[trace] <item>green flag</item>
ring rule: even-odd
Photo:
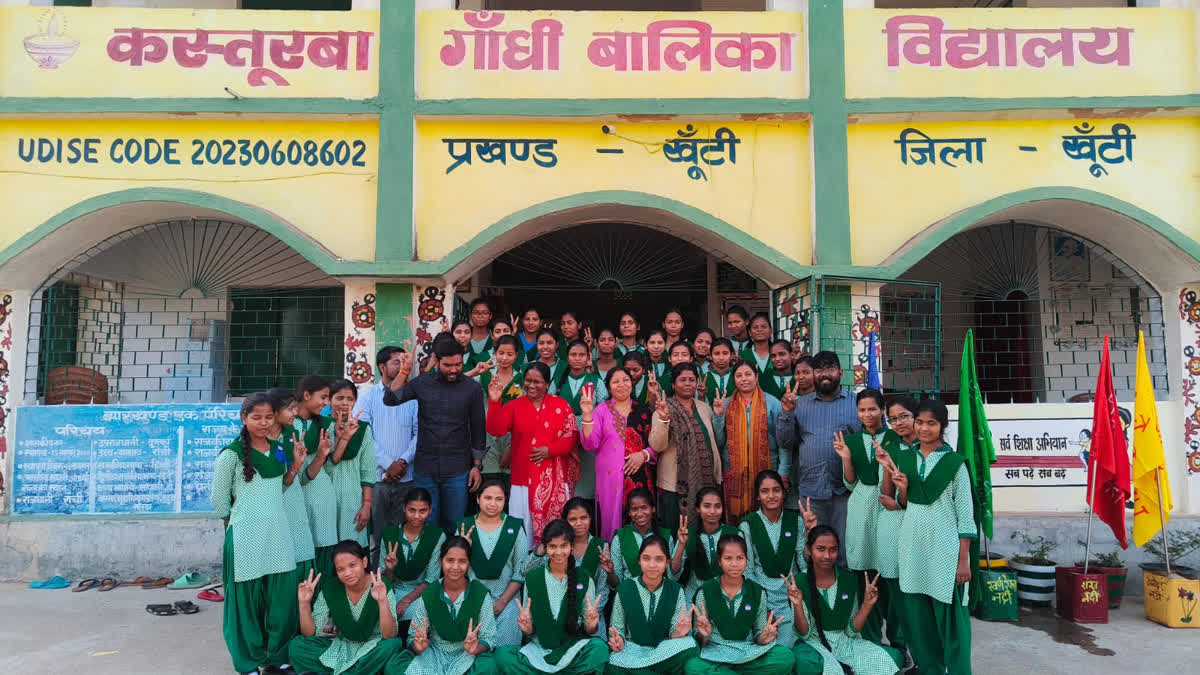
[[[993,534],[992,485],[990,467],[996,460],[995,451],[984,408],[984,404],[976,373],[973,331],[968,330],[965,340],[960,371],[958,417],[957,452],[964,457],[969,472],[972,489],[974,518],[982,535],[991,538]],[[971,589],[972,606],[978,598],[981,590],[978,586],[977,562],[979,558],[979,540],[971,545],[971,562],[973,574]]]

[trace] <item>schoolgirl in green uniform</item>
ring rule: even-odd
[[[658,526],[653,494],[647,488],[639,487],[630,491],[625,500],[626,524],[614,533],[607,558],[612,568],[609,578],[609,585],[617,587],[619,580],[638,576],[641,572],[639,565],[641,547],[647,537],[658,534],[669,544],[669,567],[667,573],[676,579],[683,568],[687,536],[686,519],[682,519],[683,526],[675,538],[668,529]],[[680,534],[684,545],[679,545]]]
[[[589,501],[578,497],[573,497],[563,506],[563,520],[569,524],[574,534],[571,551],[580,579],[589,579],[593,582],[598,605],[602,611],[599,628],[597,634],[603,636],[606,632],[603,610],[608,606],[609,594],[608,573],[603,563],[604,559],[608,559],[608,567],[611,568],[611,558],[608,558],[608,545],[601,539],[592,535],[592,526],[596,519],[592,517],[593,507]],[[545,539],[543,544],[528,556],[526,563],[526,577],[529,571],[545,564],[546,560]]]
[[[656,328],[650,332],[646,340],[646,352],[648,359],[648,367],[652,376],[661,383],[664,377],[669,375],[669,368],[666,353],[667,344],[665,332]]]
[[[772,470],[763,470],[755,476],[754,491],[759,508],[743,517],[737,528],[748,545],[748,577],[766,590],[768,608],[783,619],[778,628],[778,643],[790,649],[795,642],[796,636],[784,577],[804,571],[803,558],[799,555],[806,530],[816,525],[812,512],[784,509],[786,491],[779,473]]]
[[[639,341],[640,322],[637,314],[631,311],[625,311],[619,316],[618,325],[618,335],[617,354],[618,358],[623,360],[628,354],[636,352],[645,353],[645,348]]]
[[[788,592],[794,607],[794,617],[800,639],[822,656],[822,675],[843,675],[843,664],[857,675],[894,675],[903,661],[902,653],[876,644],[860,635],[878,599],[878,572],[872,576],[865,572],[850,572],[838,568],[838,538],[835,530],[827,525],[818,525],[809,531],[805,549],[808,571],[798,576],[794,585],[789,579]],[[863,576],[862,584],[856,579]]]
[[[950,673],[965,675],[971,674],[971,633],[967,589],[978,553],[972,549],[977,537],[970,480],[964,459],[943,441],[948,419],[947,407],[939,401],[930,399],[919,403],[915,424],[919,444],[913,451],[899,454],[894,460],[898,470],[893,479],[899,491],[899,503],[906,508],[898,546],[900,584],[903,595],[906,643],[920,673]]]
[[[766,372],[770,364],[771,354],[770,350],[771,338],[771,330],[769,318],[765,313],[758,313],[750,320],[748,329],[750,338],[749,342],[739,351],[739,357],[756,365],[758,373]]]
[[[300,480],[308,513],[316,555],[314,561],[315,568],[326,580],[333,577],[332,549],[338,542],[337,495],[331,472],[324,469],[333,450],[332,439],[334,421],[332,417],[324,417],[319,413],[330,401],[330,380],[318,375],[309,375],[301,379],[297,387],[298,411],[293,424],[300,433],[307,451],[306,462],[300,474]]]
[[[432,509],[432,497],[426,489],[415,486],[407,492],[404,499],[405,520],[402,525],[383,528],[380,544],[384,552],[384,576],[389,582],[396,597],[395,614],[402,619],[411,619],[410,611],[413,604],[428,585],[436,581],[440,574],[440,565],[436,553],[445,539],[445,533],[440,527],[428,527],[428,519]]]
[[[353,540],[364,546],[369,546],[369,525],[371,513],[371,497],[375,479],[375,458],[374,437],[369,425],[351,414],[357,399],[358,388],[348,380],[342,379],[331,383],[331,405],[335,423],[333,429],[333,451],[323,467],[331,475],[336,497],[336,515],[339,541]]]
[[[478,376],[478,380],[483,390],[487,391],[493,380],[498,378],[503,386],[501,403],[505,404],[521,396],[523,392],[521,384],[520,370],[516,363],[520,355],[518,339],[510,334],[496,338],[493,357],[488,363],[494,363],[494,368],[487,369]],[[486,452],[481,471],[481,480],[497,480],[501,482],[507,496],[511,482],[510,454],[511,450],[511,433],[498,437],[489,434],[486,438]],[[471,510],[477,509],[476,503]]]
[[[223,635],[235,669],[238,673],[256,672],[260,666],[278,666],[286,662],[288,641],[294,636],[298,622],[296,595],[295,555],[283,498],[283,479],[286,474],[293,477],[302,466],[277,443],[271,443],[269,437],[274,420],[273,406],[265,393],[254,393],[244,399],[241,409],[242,428],[238,437],[221,451],[215,460],[210,498],[217,516],[225,521],[222,578],[227,593],[223,608]]]
[[[892,559],[894,568],[895,551],[881,552],[878,547],[880,522],[886,512],[881,495],[895,496],[890,478],[893,468],[881,445],[896,435],[883,427],[884,401],[881,391],[867,387],[856,396],[858,415],[863,431],[855,434],[834,433],[834,449],[841,461],[844,481],[851,493],[847,504],[845,558],[850,570],[856,572],[883,572],[881,556]],[[900,639],[901,616],[890,605],[886,578],[878,586],[879,598],[865,626],[861,629],[864,637],[877,643],[882,641],[882,628],[886,617],[890,641],[893,646],[903,645]],[[898,530],[901,523],[896,521],[887,524]],[[895,547],[894,532],[889,535]]]
[[[283,479],[283,499],[295,555],[297,578],[305,578],[310,570],[314,569],[315,549],[307,508],[298,475],[307,455],[304,445],[293,425],[298,407],[294,391],[283,388],[274,388],[266,392],[272,404],[274,418],[270,438],[283,447],[287,457],[297,457],[297,472],[286,472]]]
[[[723,535],[741,536],[737,529],[724,523],[724,502],[721,488],[714,486],[706,486],[697,493],[697,510],[701,521],[690,528],[685,549],[686,562],[679,580],[685,585],[686,596],[689,600],[693,599],[702,584],[720,575],[718,543]]]
[[[545,563],[531,570],[526,577],[524,599],[516,621],[522,633],[529,638],[524,647],[506,646],[497,649],[495,658],[500,672],[521,674],[556,673],[587,675],[603,671],[609,655],[607,644],[596,636],[600,629],[600,608],[593,581],[582,574],[573,554],[576,533],[565,520],[557,519],[549,522],[544,530],[542,540],[545,551]]]
[[[566,361],[558,359],[557,352],[558,338],[552,329],[544,328],[539,330],[536,340],[537,361],[544,363],[550,370],[551,376],[550,383],[558,382],[567,369]]]
[[[612,329],[604,328],[599,331],[596,338],[596,356],[592,367],[601,380],[606,380],[608,372],[612,369],[618,367],[620,363],[617,357],[617,339],[616,334]]]
[[[397,637],[397,621],[394,609],[395,596],[378,572],[369,572],[368,550],[354,541],[342,541],[334,549],[334,564],[337,576],[324,582],[318,591],[319,576],[310,571],[306,579],[300,582],[297,591],[300,635],[293,638],[289,645],[289,660],[295,672],[341,675],[374,675],[380,672],[401,672],[412,656]],[[317,635],[331,619],[334,630],[334,636]]]
[[[465,365],[470,359],[471,353],[472,326],[468,320],[457,319],[451,323],[450,333],[463,350]]]
[[[681,341],[675,343],[668,349],[667,358],[668,365],[663,376],[658,379],[660,391],[664,392],[665,396],[669,397],[674,395],[672,382],[673,370],[675,366],[681,363],[694,363],[694,351],[691,345],[686,342]]]
[[[749,673],[755,675],[775,675],[793,672],[795,659],[790,649],[776,642],[782,617],[777,617],[767,606],[765,590],[753,581],[745,578],[747,563],[747,545],[739,534],[723,534],[719,539],[714,553],[718,574],[705,582],[694,595],[694,619],[697,640],[701,647],[700,654],[685,665],[687,675],[732,675],[736,673]]]
[[[507,515],[504,511],[506,500],[502,485],[497,481],[484,481],[477,496],[480,513],[460,520],[458,533],[471,541],[470,575],[473,580],[481,582],[489,592],[489,609],[496,621],[495,637],[490,643],[493,647],[509,645],[518,646],[521,642],[520,632],[516,625],[518,610],[517,596],[524,581],[525,560],[530,549],[529,536],[525,531],[523,519]]]
[[[793,381],[792,359],[790,345],[788,341],[780,339],[773,341],[770,345],[770,363],[767,368],[760,370],[760,387],[767,393],[781,400]]]
[[[464,363],[464,370],[470,370],[480,363],[488,361],[491,357],[494,344],[492,320],[494,313],[490,303],[487,299],[480,297],[472,300],[469,309],[469,317],[471,333],[467,347],[467,354]]]
[[[661,326],[665,334],[666,342],[668,348],[677,343],[683,341],[683,333],[685,325],[681,310],[677,307],[670,307],[665,314]]]
[[[638,573],[629,575],[617,586],[608,638],[611,654],[606,672],[618,675],[629,673],[656,673],[678,675],[685,673],[685,664],[699,653],[698,645],[691,635],[692,622],[682,588],[668,576],[669,545],[666,539],[656,534],[650,534],[642,541],[638,550]]]
[[[649,370],[648,360],[645,354],[641,352],[631,352],[622,357],[622,366],[626,369],[633,380],[632,399],[644,405],[652,405],[657,401],[658,381],[650,375]]]
[[[576,340],[570,343],[566,359],[567,369],[555,383],[552,392],[567,401],[576,417],[577,428],[582,428],[582,411],[580,407],[580,399],[586,387],[592,388],[594,404],[599,404],[609,397],[603,379],[587,368],[591,363],[589,347],[581,340]],[[573,495],[587,499],[593,499],[595,495],[596,473],[595,454],[586,452],[577,446],[576,450],[581,465],[579,478],[574,488]]]
[[[692,343],[694,352],[694,360],[700,370],[702,375],[707,375],[710,367],[710,359],[712,347],[717,338],[714,332],[708,328],[702,328],[697,333]]]
[[[520,341],[525,361],[533,361],[538,359],[537,340],[543,327],[540,313],[536,308],[531,306],[524,311],[520,318],[520,326],[513,326],[513,330],[518,330],[517,336]]]
[[[727,332],[726,337],[730,340],[733,347],[733,353],[736,354],[743,350],[750,342],[748,331],[751,316],[743,305],[733,305],[728,308],[725,315]]]
[[[456,535],[448,537],[441,547],[439,557],[442,579],[429,584],[412,607],[412,621],[408,636],[409,648],[414,655],[406,670],[396,670],[394,675],[488,675],[499,673],[492,652],[496,638],[496,619],[491,606],[487,587],[468,576],[473,545],[466,538]]]
[[[806,355],[798,359],[794,359],[793,372],[793,381],[795,385],[796,392],[796,397],[802,397],[815,390],[815,382],[814,363],[812,357]]]
[[[736,389],[731,366],[734,354],[734,344],[727,338],[720,338],[714,341],[710,352],[711,356],[710,367],[705,376],[705,389],[706,401],[711,404],[720,395],[731,396]]]
[[[578,313],[572,310],[568,310],[561,315],[558,328],[560,338],[556,348],[557,360],[566,362],[570,345],[576,341],[583,341],[589,352],[589,364],[590,362],[590,347],[584,339],[583,328]]]

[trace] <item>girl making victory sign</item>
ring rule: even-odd
[[[409,634],[409,649],[416,655],[405,670],[396,670],[395,674],[420,675],[490,675],[498,672],[491,650],[496,640],[496,624],[487,587],[478,581],[469,581],[468,574],[472,546],[468,540],[460,536],[451,536],[443,544],[439,556],[443,579],[429,584],[414,606]]]
[[[667,577],[668,559],[668,542],[660,536],[651,534],[642,543],[639,550],[640,574],[633,578],[627,578],[617,587],[608,639],[611,655],[607,672],[617,675],[650,673],[681,675],[685,672],[685,664],[700,652],[691,633],[691,618],[680,586]]]

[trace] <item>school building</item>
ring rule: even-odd
[[[599,328],[633,307],[650,329],[670,304],[684,307],[689,332],[708,325],[722,332],[722,310],[734,303],[770,313],[778,336],[842,354],[847,381],[863,382],[873,333],[885,390],[956,400],[964,336],[972,329],[999,457],[993,472],[999,528],[994,549],[1012,553],[1012,528],[1056,537],[1061,561],[1081,557],[1086,452],[1103,337],[1109,335],[1117,398],[1132,411],[1137,331],[1145,333],[1179,527],[1195,527],[1200,508],[1200,1],[1190,0],[984,0],[375,0],[0,0],[0,455],[6,491],[0,510],[0,578],[209,569],[219,564],[220,527],[207,508],[205,463],[236,430],[237,397],[315,372],[371,384],[376,347],[414,339],[421,349],[474,295],[492,296],[505,317],[534,302],[550,315],[572,307]]]

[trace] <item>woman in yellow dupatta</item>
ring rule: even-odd
[[[725,423],[728,464],[724,482],[726,493],[727,517],[733,523],[754,510],[754,477],[762,470],[773,469],[783,476],[790,475],[791,453],[780,451],[776,438],[776,422],[782,411],[780,400],[760,389],[758,368],[751,361],[739,360],[732,365],[735,391],[724,406],[724,419],[715,420],[714,424]]]

